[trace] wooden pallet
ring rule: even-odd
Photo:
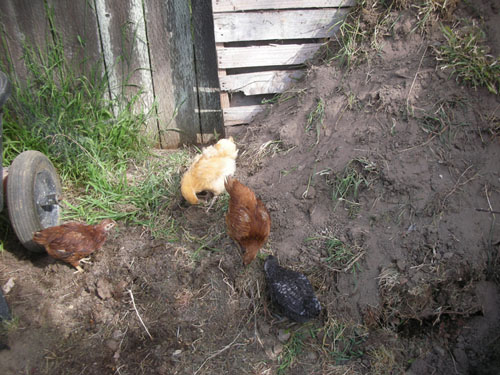
[[[263,95],[282,93],[296,80],[302,76],[305,62],[317,52],[321,46],[324,38],[330,37],[337,31],[339,22],[346,14],[355,1],[349,0],[212,0],[212,5],[222,107],[225,126],[247,124],[261,111],[267,106],[260,104]],[[239,100],[232,98],[237,95]]]

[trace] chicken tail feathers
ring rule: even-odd
[[[182,195],[190,204],[194,205],[199,203],[199,201],[193,188],[192,184],[187,182],[184,178],[181,184],[181,191]]]
[[[39,231],[40,232],[35,232],[33,236],[33,241],[38,244],[43,245],[45,244],[46,240],[44,234]]]
[[[234,183],[235,180],[231,177],[230,176],[226,176],[225,178],[224,185],[227,192],[231,195],[232,191],[233,191]]]

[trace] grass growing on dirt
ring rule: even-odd
[[[451,75],[455,75],[457,80],[469,84],[475,88],[482,86],[486,87],[490,92],[498,95],[500,88],[500,59],[490,56],[486,47],[481,44],[485,37],[484,33],[480,28],[474,25],[458,29],[453,29],[448,26],[442,26],[442,30],[447,43],[435,48],[437,59],[440,63],[441,69],[450,71]]]
[[[458,99],[449,100],[441,100],[437,102],[432,112],[424,113],[421,127],[423,131],[427,133],[432,137],[436,137],[445,145],[451,145],[455,139],[458,131],[468,125],[466,122],[459,122],[455,119],[453,114],[456,112],[457,107],[466,105]]]
[[[290,332],[290,337],[284,346],[282,351],[278,359],[279,363],[277,371],[277,374],[287,374],[294,365],[296,363],[304,361],[305,353],[315,352],[319,357],[316,362],[320,361],[326,364],[333,364],[337,366],[341,365],[358,358],[363,355],[362,345],[367,336],[367,331],[365,327],[330,318],[323,325],[319,327],[310,322],[300,326],[296,329]]]
[[[140,98],[140,90],[132,97],[123,97],[113,101],[109,100],[106,75],[101,76],[98,63],[86,76],[76,72],[70,65],[64,51],[61,38],[51,22],[51,34],[53,39],[48,38],[45,49],[25,44],[23,62],[27,72],[26,84],[21,84],[12,74],[13,92],[4,109],[4,163],[9,164],[20,153],[26,150],[37,150],[47,155],[54,164],[65,188],[63,219],[82,219],[91,223],[103,218],[112,218],[150,227],[159,234],[170,237],[174,228],[165,211],[169,198],[174,194],[173,187],[178,185],[179,167],[187,162],[188,154],[184,151],[169,154],[165,157],[154,156],[151,152],[151,141],[144,136],[144,127],[151,114],[137,111],[136,104]],[[141,175],[130,172],[138,165],[143,165],[145,172]],[[68,192],[76,192],[76,196],[68,196]]]
[[[395,374],[404,373],[404,365],[398,362],[397,354],[394,349],[388,348],[384,345],[383,345],[371,350],[368,354],[371,364],[371,373],[374,375]]]
[[[283,375],[287,373],[287,370],[294,362],[301,353],[303,349],[304,345],[304,339],[305,333],[299,330],[293,332],[285,346],[283,347],[283,351],[279,358],[279,366],[277,372],[278,375]]]
[[[305,94],[307,90],[308,89],[290,89],[288,90],[287,90],[282,93],[276,94],[270,98],[266,99],[262,99],[261,104],[272,104],[283,103],[294,98],[299,97]]]
[[[341,66],[351,69],[363,61],[374,52],[379,53],[382,47],[384,37],[392,35],[399,16],[394,18],[392,9],[412,9],[416,14],[417,20],[411,32],[419,31],[423,32],[427,29],[428,25],[450,17],[457,5],[458,0],[422,0],[418,1],[404,0],[391,0],[387,1],[369,0],[358,0],[347,16],[331,27],[339,29],[332,38],[330,44],[326,46],[326,62],[336,61]]]
[[[362,61],[362,57],[366,52],[363,47],[363,41],[367,38],[367,33],[361,26],[360,10],[363,6],[363,3],[359,4],[359,8],[351,12],[346,18],[335,25],[339,27],[338,32],[335,34],[334,39],[338,46],[337,51],[328,60],[338,61],[340,65],[349,68],[354,66],[356,62]]]
[[[312,236],[305,239],[305,243],[315,243],[314,248],[319,248],[325,252],[326,256],[323,260],[330,266],[336,270],[346,272],[350,271],[355,275],[362,270],[359,261],[364,254],[364,252],[359,250],[357,252],[353,247],[349,246],[339,239],[331,235],[319,235],[317,236]],[[315,244],[318,240],[320,244]]]
[[[374,163],[367,159],[363,158],[355,158],[349,162],[342,172],[334,174],[333,178],[328,177],[329,173],[323,171],[322,174],[327,176],[328,182],[333,186],[332,197],[333,201],[338,203],[342,201],[347,203],[352,210],[353,217],[356,215],[356,207],[359,207],[358,198],[359,191],[363,188],[371,185],[378,174],[377,167]]]
[[[325,325],[318,331],[323,333],[322,347],[333,360],[337,366],[348,361],[361,357],[363,354],[363,350],[361,349],[361,345],[365,340],[367,336],[366,328],[358,325],[354,325],[336,319],[330,318],[325,323]]]
[[[325,104],[323,98],[318,98],[316,105],[311,112],[307,115],[307,122],[305,130],[308,132],[315,128],[316,136],[315,146],[319,143],[320,136],[323,125],[325,113]]]

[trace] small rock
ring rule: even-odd
[[[404,271],[406,268],[406,261],[402,259],[398,259],[396,262],[396,264],[398,268],[400,271]]]
[[[272,360],[276,359],[281,353],[283,350],[283,346],[281,343],[277,343],[271,348],[269,348],[265,349],[266,355]]]
[[[440,346],[436,344],[434,347],[434,349],[438,354],[439,356],[443,357],[447,354],[446,353],[445,349]]]
[[[14,277],[10,277],[12,278],[9,278],[7,282],[6,282],[2,288],[4,294],[6,295],[11,291],[15,284],[14,279],[15,281]]]
[[[111,291],[112,287],[108,280],[103,279],[99,279],[96,284],[97,290],[97,295],[103,300],[105,300],[111,297]]]
[[[278,334],[278,340],[282,343],[283,343],[287,342],[291,335],[291,333],[283,329],[279,329]]]
[[[113,351],[117,351],[119,347],[119,343],[117,341],[110,339],[109,339],[105,341],[105,343],[106,347]]]
[[[268,323],[264,322],[260,322],[259,325],[260,331],[261,331],[263,335],[268,335],[270,331],[270,325]]]
[[[281,353],[283,350],[283,345],[280,343],[276,343],[273,348],[273,353],[275,357],[276,357],[281,354]]]
[[[115,286],[113,292],[113,296],[118,300],[122,298],[128,283],[124,280],[122,280],[116,285]]]
[[[123,335],[122,331],[120,330],[115,330],[112,335],[112,338],[115,340],[119,340]]]

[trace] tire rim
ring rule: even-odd
[[[58,195],[56,182],[49,171],[44,171],[37,173],[34,183],[34,200],[41,227],[44,229],[50,227],[57,225],[59,216],[60,208],[58,204]]]

